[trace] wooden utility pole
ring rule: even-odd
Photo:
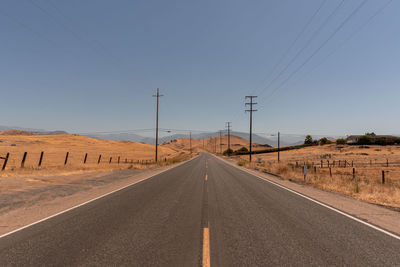
[[[190,154],[192,154],[192,144],[191,131],[190,134]]]
[[[254,103],[253,100],[254,99],[258,97],[256,96],[245,96],[246,101],[248,99],[251,101],[247,103],[245,103],[246,107],[248,104],[250,107],[250,109],[245,111],[250,113],[250,125],[249,142],[249,160],[251,163],[252,159],[252,116],[253,112],[258,111],[253,109],[253,105],[255,105],[258,103]]]
[[[157,103],[156,106],[156,136],[155,153],[155,162],[159,161],[158,160],[158,127],[159,109],[159,98],[163,96],[159,94],[159,88],[157,88],[157,94],[152,96],[157,98],[156,103]]]
[[[220,129],[219,133],[220,139],[220,154],[222,154],[222,132]]]
[[[278,132],[278,163],[280,160],[280,132]]]
[[[230,136],[231,122],[226,122],[226,127],[228,131],[228,156],[230,156],[230,150],[231,152],[230,145]]]

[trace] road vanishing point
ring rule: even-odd
[[[19,230],[0,237],[0,266],[277,266],[400,266],[400,241],[396,236],[385,233],[329,208],[231,165],[212,155],[204,153],[199,156],[164,172],[100,198]]]

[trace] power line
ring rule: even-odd
[[[271,80],[269,84],[260,92],[260,96],[264,94],[266,90],[270,88],[272,84],[280,78],[296,60],[305,50],[307,48],[308,48],[311,43],[322,30],[335,15],[343,4],[345,0],[342,0],[324,21],[313,33],[311,37],[309,38],[305,44],[288,63],[279,73],[275,78]]]
[[[365,4],[368,0],[364,0],[353,11],[346,18],[335,30],[315,51],[296,69],[277,87],[267,96],[269,98],[285,84],[299,71],[320,51],[343,27]]]
[[[317,64],[309,71],[304,75],[303,76],[303,77],[308,75],[311,73],[321,65],[330,57],[335,53],[349,41],[355,37],[359,32],[363,30],[365,26],[369,24],[373,19],[386,9],[393,0],[389,0],[383,5],[375,12],[363,23],[354,31],[341,43],[337,46],[326,56]]]
[[[57,18],[57,16],[56,16],[44,8],[39,4],[33,0],[26,0],[28,1],[35,7],[43,13],[49,17],[55,22],[62,28],[68,32],[77,40],[83,44],[89,46],[91,51],[95,53],[96,54],[100,54],[103,56],[116,58],[97,40],[90,42],[95,42],[101,49],[102,47],[102,52],[94,46],[92,45],[79,34],[74,30],[70,27]],[[70,21],[64,13],[55,5],[50,1],[49,1],[53,7],[65,20]],[[106,53],[103,52],[106,51]]]
[[[99,134],[121,134],[128,133],[141,132],[145,132],[154,131],[154,128],[146,128],[148,129],[143,129],[125,130],[107,131],[88,132],[78,132],[74,134],[77,134],[82,135]]]
[[[278,81],[286,71],[295,61],[302,53],[311,43],[314,39],[327,24],[331,18],[335,15],[343,4],[345,0],[342,0],[318,28],[313,32],[312,36],[308,39],[306,43],[296,54],[284,67],[267,85],[267,86],[262,89],[257,91],[260,95],[261,96],[277,81]],[[305,32],[305,30],[319,12],[325,3],[326,2],[322,2],[322,3],[313,15],[311,19],[304,29]],[[302,29],[301,33],[296,40],[299,38],[303,31]],[[286,57],[285,53],[283,57],[283,58]]]
[[[71,33],[76,39],[83,42],[84,40],[75,32],[63,23],[58,20],[54,15],[49,12],[36,2],[33,0],[28,0],[29,2],[43,13],[50,17],[60,26]]]
[[[271,75],[275,72],[279,65],[281,65],[281,64],[289,52],[294,46],[310,25],[311,23],[320,11],[325,4],[326,4],[327,0],[325,0],[321,2],[321,3],[307,22],[303,27],[301,31],[298,33],[296,37],[293,41],[285,51],[280,58],[276,63],[270,72],[270,75],[269,75],[263,79],[262,83],[264,83],[266,81],[267,77]],[[258,91],[257,89],[255,93],[253,89],[252,95],[253,94],[254,94]]]
[[[33,33],[39,37],[40,38],[48,42],[56,48],[65,51],[65,49],[60,47],[57,43],[52,40],[48,38],[43,34],[37,31],[29,25],[13,17],[6,13],[2,10],[0,10],[0,15],[2,15],[12,21],[16,24],[25,29]]]
[[[95,44],[105,53],[102,54],[112,58],[113,58],[118,61],[121,61],[121,59],[116,57],[104,44],[97,39],[92,37],[89,37],[89,32],[81,27],[80,30],[80,32],[84,32],[83,33],[89,41]],[[67,21],[68,21],[72,26],[73,22],[57,5],[51,0],[49,0],[48,3],[50,3],[54,10],[60,15]],[[76,34],[77,35],[79,36],[80,35]],[[95,48],[94,45],[93,48]]]

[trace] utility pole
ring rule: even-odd
[[[252,116],[253,112],[258,111],[253,109],[253,105],[255,105],[258,103],[254,103],[253,100],[254,99],[258,97],[256,96],[245,96],[246,101],[248,99],[251,101],[247,103],[245,103],[245,106],[249,105],[250,107],[250,109],[245,111],[250,113],[250,123],[249,144],[250,142],[249,149],[249,160],[251,163],[252,159]]]
[[[222,132],[220,129],[219,133],[220,141],[220,154],[222,154]]]
[[[231,122],[226,122],[226,127],[228,130],[228,156],[230,156],[230,136]]]
[[[192,144],[191,131],[190,134],[190,154],[192,154]]]
[[[280,162],[280,133],[278,130],[278,162]]]
[[[157,98],[156,117],[156,136],[155,153],[155,162],[159,161],[158,160],[158,126],[159,110],[159,98],[163,96],[159,94],[159,88],[157,88],[157,94],[152,96]]]

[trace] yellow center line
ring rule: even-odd
[[[209,180],[208,179],[208,174],[206,174],[205,177],[205,181]]]
[[[204,267],[210,267],[210,250],[209,233],[209,229],[208,227],[203,229],[203,248],[202,265]]]

